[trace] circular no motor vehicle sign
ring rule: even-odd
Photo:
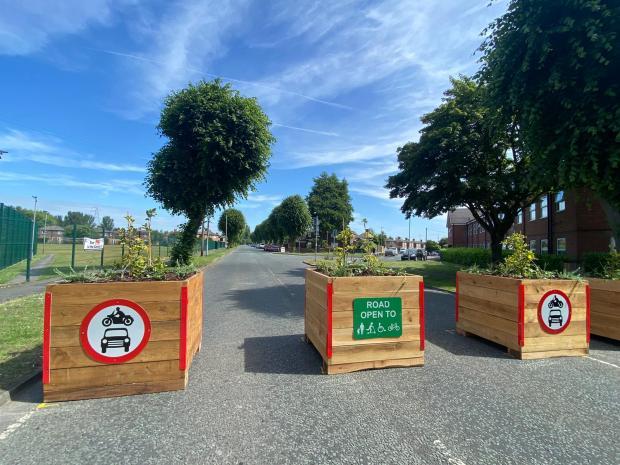
[[[570,300],[566,294],[559,290],[551,290],[544,294],[540,300],[538,306],[538,317],[539,323],[543,330],[554,335],[560,333],[566,329],[570,323],[572,312],[572,308]]]
[[[151,327],[149,318],[145,310],[135,302],[123,299],[114,299],[102,302],[92,309],[83,320],[80,329],[80,338],[82,346],[89,356],[96,361],[109,364],[116,364],[125,362],[137,356],[147,344],[150,337]]]

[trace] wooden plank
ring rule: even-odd
[[[516,324],[514,331],[510,332],[501,331],[487,326],[480,325],[479,322],[472,322],[464,318],[459,317],[459,320],[456,325],[457,330],[462,330],[485,339],[502,345],[506,347],[518,350],[519,348],[517,336],[517,331]]]
[[[349,373],[357,371],[373,369],[380,369],[387,368],[423,366],[424,364],[424,357],[411,357],[413,358],[408,358],[389,360],[380,360],[363,362],[339,364],[327,364],[324,369],[327,374],[336,374]]]
[[[472,274],[464,272],[457,272],[459,281],[459,290],[461,285],[471,286],[503,291],[516,294],[521,280],[513,278],[509,278],[497,276]]]
[[[124,364],[90,367],[70,368],[52,369],[50,375],[50,383],[45,387],[50,391],[57,391],[69,388],[91,388],[97,386],[106,386],[178,379],[184,377],[184,372],[179,369],[177,360],[168,360],[153,362]]]
[[[599,279],[595,278],[588,278],[592,291],[599,290],[614,293],[620,293],[620,280]]]
[[[526,352],[521,352],[519,358],[523,360],[530,360],[551,358],[558,357],[567,357],[584,356],[588,355],[589,351],[587,348],[577,348],[575,349],[552,350],[548,351]]]
[[[52,347],[50,352],[51,356],[51,365],[52,369],[83,367],[92,366],[108,366],[106,364],[95,361],[88,356],[81,347]],[[145,348],[134,358],[123,363],[130,364],[168,360],[179,360],[178,341],[167,341],[149,342]]]
[[[352,310],[348,312],[337,312],[333,313],[332,320],[332,328],[353,328],[353,314]],[[403,309],[402,314],[402,320],[404,325],[415,324],[419,323],[419,309]]]
[[[585,288],[583,292],[575,292],[567,294],[571,302],[572,308],[579,307],[585,308],[586,304],[586,295]],[[525,307],[533,307],[537,308],[540,300],[543,296],[544,292],[536,294],[528,294],[528,290],[526,288],[525,295]]]
[[[469,296],[497,304],[512,308],[517,306],[518,296],[516,289],[514,292],[497,289],[491,289],[482,287],[478,287],[468,283],[459,282],[459,300],[464,296]]]
[[[366,295],[371,295],[375,292],[386,292],[391,293],[395,296],[404,290],[417,290],[422,277],[420,276],[374,276],[370,277],[340,277],[334,278],[334,293],[346,292],[351,293],[355,293],[361,296]]]
[[[353,300],[357,298],[370,297],[400,297],[402,300],[402,309],[408,308],[415,309],[419,308],[419,291],[417,290],[405,290],[396,294],[389,292],[366,292],[362,293],[338,292],[334,292],[333,299],[333,312],[352,312],[353,308]]]
[[[64,326],[54,327],[51,332],[51,347],[63,347],[80,346],[79,332],[80,326],[74,325],[72,326]],[[156,321],[151,323],[151,333],[150,342],[173,340],[179,341],[179,321]]]
[[[331,364],[349,363],[407,358],[420,357],[423,353],[420,349],[419,341],[413,342],[395,342],[358,346],[334,346],[331,360]]]
[[[123,282],[101,283],[84,283],[54,284],[47,287],[48,291],[53,293],[54,299],[60,306],[70,305],[93,306],[105,300],[112,298],[139,301],[148,295],[150,301],[164,301],[177,299],[184,281],[153,281],[149,282]]]
[[[91,387],[83,389],[68,388],[57,391],[44,390],[44,402],[54,402],[70,400],[78,400],[122,396],[182,390],[186,387],[186,378],[179,378],[177,379],[165,380],[154,382],[146,382],[120,385]]]
[[[538,311],[537,306],[530,305],[525,307],[524,321],[527,323],[533,323],[538,322]],[[577,307],[573,306],[572,309],[571,322],[576,321],[585,321],[586,317],[586,310],[585,306],[581,306]]]
[[[86,305],[62,305],[56,301],[54,296],[52,302],[52,311],[51,326],[65,326],[80,325],[85,317],[94,306]],[[134,300],[145,309],[151,322],[158,321],[164,321],[179,320],[180,316],[180,293],[176,296],[176,300],[162,301],[142,301]]]
[[[401,337],[397,338],[387,338],[365,339],[357,340],[353,338],[353,329],[333,329],[333,347],[340,346],[359,346],[379,344],[390,342],[397,342],[420,341],[420,325],[407,325],[403,327],[403,333]]]
[[[501,304],[481,298],[470,296],[472,295],[459,295],[459,307],[469,309],[498,317],[515,322],[515,325],[518,319],[518,313],[517,302],[515,301],[514,305],[510,306]]]
[[[514,320],[510,320],[488,313],[478,311],[461,305],[459,312],[459,319],[461,317],[473,323],[474,322],[486,327],[495,329],[509,333],[517,331],[517,322]]]
[[[544,351],[551,350],[560,350],[580,348],[587,348],[588,346],[585,337],[585,332],[583,335],[569,336],[563,336],[563,333],[555,335],[548,334],[547,337],[525,338],[525,345],[521,348],[522,352]]]
[[[523,279],[522,282],[525,287],[526,293],[539,294],[541,295],[551,290],[559,289],[569,295],[573,292],[585,292],[585,286],[587,285],[587,281],[583,281],[555,279]]]
[[[577,321],[571,319],[570,323],[563,332],[557,335],[549,334],[543,330],[538,322],[525,324],[525,335],[526,339],[529,338],[562,336],[582,336],[585,340],[586,330],[586,322],[584,317],[584,319]]]

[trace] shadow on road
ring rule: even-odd
[[[320,356],[311,344],[305,342],[302,333],[293,335],[245,338],[243,343],[245,366],[245,372],[250,373],[280,374],[313,375],[321,374],[322,360]]]
[[[272,317],[287,318],[299,318],[303,317],[304,311],[304,295],[305,289],[303,284],[288,284],[285,286],[255,287],[244,289],[235,289],[228,291],[224,296],[234,302],[233,306],[241,310],[247,310]]]
[[[425,295],[425,335],[427,341],[458,356],[466,356],[492,358],[510,358],[505,347],[482,338],[472,336],[467,337],[456,334],[455,327],[455,304],[453,295],[426,290]]]
[[[620,341],[618,341],[600,336],[591,335],[590,345],[590,349],[596,350],[607,351],[620,351]]]

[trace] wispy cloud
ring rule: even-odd
[[[97,160],[94,156],[77,153],[64,145],[62,140],[56,137],[43,134],[10,129],[0,133],[0,147],[9,152],[3,159],[4,162],[20,163],[26,161],[67,168],[72,168],[121,172],[145,173],[145,167],[130,164],[105,162]]]
[[[314,134],[328,136],[337,137],[340,135],[339,134],[335,132],[323,131],[313,129],[290,126],[278,123],[273,123],[274,128],[275,127],[280,127],[293,130],[305,132]]]

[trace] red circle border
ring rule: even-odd
[[[550,290],[543,295],[539,301],[538,308],[538,313],[537,313],[539,324],[544,331],[550,334],[559,334],[566,330],[570,324],[572,316],[572,304],[567,294],[560,290]],[[542,306],[545,299],[552,294],[559,294],[565,299],[568,304],[568,310],[569,310],[567,322],[563,327],[556,330],[549,328],[544,322],[542,316]]]
[[[138,355],[144,348],[150,339],[151,329],[151,324],[147,313],[140,305],[132,301],[124,299],[110,299],[97,304],[85,317],[82,322],[80,328],[80,340],[83,348],[90,358],[96,361],[107,364],[120,364],[132,359]],[[101,355],[92,348],[87,337],[87,330],[91,321],[100,310],[112,305],[121,305],[129,307],[136,311],[142,318],[145,330],[141,343],[131,353],[116,357],[109,357]]]

